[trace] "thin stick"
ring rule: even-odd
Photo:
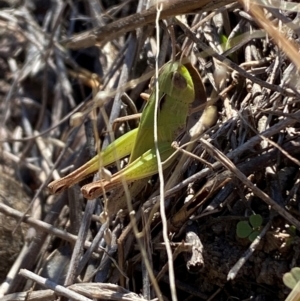
[[[251,189],[254,194],[260,198],[267,204],[272,207],[275,211],[292,224],[300,231],[300,222],[287,211],[278,204],[265,193],[256,186],[239,170],[236,167],[228,157],[227,157],[220,151],[212,145],[207,141],[202,138],[201,137],[200,141],[207,151],[219,161],[223,166],[229,170],[245,185],[250,189]]]
[[[51,281],[25,269],[21,269],[19,274],[25,277],[34,281],[43,286],[53,290],[54,291],[59,295],[62,296],[78,301],[92,301],[92,299],[87,298],[81,295],[62,286],[55,283],[56,282]]]
[[[163,8],[162,4],[157,4],[156,30],[157,48],[158,50],[156,56],[156,64],[155,68],[156,74],[156,92],[155,99],[154,122],[154,141],[156,152],[159,179],[160,181],[160,211],[162,223],[162,229],[163,239],[165,243],[168,260],[169,277],[171,294],[173,301],[177,301],[177,297],[176,292],[174,271],[173,262],[173,257],[171,247],[169,241],[168,234],[167,219],[165,211],[164,192],[164,178],[163,174],[162,163],[159,150],[158,141],[158,129],[157,125],[158,119],[159,92],[159,84],[158,80],[159,76],[159,69],[158,62],[160,41],[159,34],[160,33],[159,26],[159,21],[161,12]]]
[[[6,215],[11,216],[16,219],[18,219],[23,218],[23,222],[37,229],[60,238],[73,244],[78,240],[78,236],[74,235],[70,233],[59,229],[48,223],[33,218],[28,215],[23,216],[23,213],[4,204],[0,203],[0,212],[4,213]],[[83,246],[87,249],[91,246],[91,242],[85,241]],[[99,249],[93,250],[98,253],[102,253],[102,250]]]
[[[257,5],[255,1],[251,1],[239,0],[240,3],[242,3],[246,10],[246,7],[254,17],[255,21],[270,35],[275,42],[284,52],[295,65],[299,71],[300,68],[300,57],[297,49],[294,44],[281,33],[279,28],[275,27],[272,23],[264,14],[262,8]]]
[[[227,278],[228,282],[229,280],[233,280],[236,276],[238,272],[249,258],[250,258],[253,253],[263,237],[264,237],[266,233],[269,229],[271,227],[272,221],[269,221],[260,233],[251,244],[245,253],[238,261],[230,270],[228,273]]]
[[[136,14],[125,17],[102,27],[97,27],[91,30],[75,35],[69,39],[62,41],[63,45],[71,49],[87,48],[96,44],[98,45],[102,45],[121,36],[125,33],[136,29],[136,28],[144,26],[153,22],[156,17],[156,7],[153,6],[148,9]],[[234,2],[234,0],[170,0],[158,3],[163,5],[163,9],[159,17],[161,19],[184,14],[195,11],[195,10],[210,11],[217,8],[222,7],[227,4]]]
[[[227,154],[228,158],[234,158],[239,156],[248,149],[252,148],[262,140],[260,136],[269,137],[290,126],[294,125],[300,116],[300,112],[290,114],[290,118],[281,121],[271,127],[258,135],[251,138],[246,142],[242,145]],[[196,180],[202,179],[210,174],[211,170],[209,168],[205,168],[191,176],[175,186],[169,189],[165,193],[165,198],[172,195]],[[218,170],[223,165],[219,162],[215,162],[212,166],[214,170]],[[149,200],[148,204],[159,201],[159,196],[155,196]]]

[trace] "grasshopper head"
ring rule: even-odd
[[[161,70],[160,79],[159,83],[160,91],[169,95],[177,99],[182,99],[188,103],[193,103],[195,95],[194,94],[194,86],[192,78],[188,70],[184,65],[179,62],[168,62]]]

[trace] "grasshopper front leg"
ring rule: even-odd
[[[106,217],[112,217],[119,212],[119,210],[127,208],[127,198],[125,193],[123,187],[120,187],[112,191],[107,199],[104,203],[104,211],[100,214],[100,219],[105,218],[102,220],[106,220]],[[150,177],[140,180],[132,182],[127,182],[129,192],[131,201],[137,197],[144,189],[149,181]]]
[[[108,146],[106,149],[86,163],[68,175],[60,179],[51,182],[48,186],[50,193],[54,194],[59,193],[68,188],[79,182],[90,175],[96,173],[100,168],[99,164],[101,163],[103,167],[107,166],[118,160],[130,155],[137,133],[138,129],[134,129],[123,135],[110,144]],[[98,157],[101,156],[101,158]]]

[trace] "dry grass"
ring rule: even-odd
[[[101,199],[86,202],[82,197],[79,186],[75,185],[60,195],[52,196],[47,192],[47,184],[80,166],[95,154],[96,139],[106,146],[111,136],[108,132],[116,118],[137,113],[144,106],[140,93],[148,90],[149,79],[153,74],[156,54],[158,50],[154,27],[156,14],[155,6],[146,12],[142,1],[107,1],[39,1],[21,2],[0,1],[0,22],[0,103],[1,171],[21,183],[31,197],[30,214],[24,217],[18,206],[10,209],[7,205],[21,200],[11,190],[1,194],[0,212],[4,215],[12,217],[30,226],[24,246],[16,248],[13,267],[0,275],[2,300],[39,300],[54,300],[59,296],[76,300],[118,300],[171,299],[165,243],[162,237],[162,227],[158,204],[159,182],[155,176],[134,202],[134,222],[142,237],[135,237],[126,209],[109,223],[100,223]],[[206,104],[215,104],[218,112],[217,120],[196,142],[186,148],[185,159],[178,162],[176,170],[165,175],[165,206],[178,300],[244,300],[252,297],[256,300],[284,300],[289,292],[282,283],[282,274],[299,265],[299,143],[299,52],[299,4],[283,1],[270,1],[269,7],[259,1],[216,1],[174,0],[175,5],[165,5],[160,26],[159,66],[170,60],[175,52],[187,57],[199,72],[206,89]],[[236,226],[239,221],[248,219],[253,214],[260,214],[263,218],[260,236],[253,242],[236,236]],[[113,134],[117,137],[137,125],[134,120],[118,123]],[[192,133],[196,133],[201,111],[197,110],[189,118],[187,124]],[[11,256],[6,237],[0,238],[0,252],[3,260]],[[76,112],[83,113],[77,127],[70,127],[70,118]],[[156,280],[153,284],[145,267],[146,257]],[[11,233],[16,223],[2,223],[1,227]],[[196,107],[205,101],[202,96],[192,107]],[[144,11],[144,19],[137,12],[140,8]],[[103,96],[100,101],[96,96],[100,90]]]

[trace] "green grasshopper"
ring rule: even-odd
[[[99,171],[99,161],[104,166],[110,165],[117,160],[130,155],[129,161],[126,167],[114,174],[110,180],[103,179],[86,185],[81,188],[84,197],[88,199],[92,199],[97,197],[110,190],[117,188],[122,185],[122,177],[136,192],[131,192],[132,196],[136,195],[144,187],[138,187],[138,180],[146,179],[158,172],[156,153],[154,145],[154,120],[155,96],[156,92],[154,88],[142,113],[140,123],[137,129],[131,131],[112,142],[106,149],[85,164],[66,176],[58,180],[51,182],[48,186],[51,193],[58,193],[75,184],[90,175]],[[178,61],[166,63],[160,70],[158,79],[159,89],[159,101],[157,122],[158,140],[158,146],[162,161],[167,160],[175,151],[171,146],[172,142],[175,141],[178,135],[186,126],[186,121],[189,111],[190,106],[195,98],[195,93],[200,90],[205,91],[201,80],[196,70],[189,64],[184,65]],[[194,87],[194,76],[198,76],[198,84],[202,87]],[[171,165],[173,160],[169,160],[163,166],[164,169]],[[144,186],[145,182],[140,185]]]

